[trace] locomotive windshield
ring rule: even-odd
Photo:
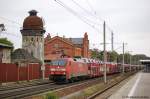
[[[50,63],[50,65],[55,66],[65,66],[66,65],[66,61],[64,60],[52,60]]]

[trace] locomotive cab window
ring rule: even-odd
[[[66,65],[66,61],[64,60],[52,60],[51,63],[52,66],[65,66]]]

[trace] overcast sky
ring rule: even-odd
[[[45,21],[46,34],[49,33],[53,36],[52,37],[57,35],[61,36],[65,35],[65,37],[83,37],[84,33],[87,32],[89,36],[90,44],[90,48],[98,48],[103,51],[103,47],[99,44],[103,42],[103,29],[102,25],[104,19],[109,28],[106,29],[107,36],[107,43],[111,42],[111,29],[114,33],[114,49],[118,49],[115,51],[121,52],[122,50],[120,47],[122,42],[128,43],[125,47],[126,52],[129,51],[134,51],[131,53],[144,54],[150,56],[150,48],[149,44],[150,40],[150,0],[60,0],[66,5],[77,13],[77,16],[74,15],[65,8],[61,6],[53,0],[0,0],[0,23],[5,23],[8,35],[4,32],[0,34],[1,36],[6,37],[13,42],[16,48],[21,47],[22,37],[21,39],[20,27],[22,27],[23,22],[24,18],[28,16],[28,11],[34,9],[38,11],[38,16],[42,17]],[[111,50],[111,45],[109,44],[107,46],[107,50]],[[81,17],[84,21],[84,22],[80,19]]]

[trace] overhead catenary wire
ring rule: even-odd
[[[83,16],[82,14],[82,16],[80,15],[72,9],[62,2],[63,1],[57,0],[53,0],[55,1],[63,7],[73,14],[80,19],[85,23],[87,24],[98,31],[99,33],[99,29],[95,28],[100,26],[96,26],[98,25],[102,25],[101,24],[94,22],[88,18]],[[75,4],[81,9],[89,15],[91,15],[91,16],[101,20],[103,23],[104,21],[104,20],[96,15],[97,14],[94,14],[89,11],[83,7],[78,3],[74,0],[71,1]],[[106,25],[106,29],[111,32],[112,32],[112,30],[108,25],[107,23]],[[89,20],[90,22],[91,23],[88,22]]]
[[[18,23],[17,22],[4,17],[0,16],[0,19],[2,19],[12,23],[20,26],[22,25]]]
[[[0,19],[4,20],[13,24],[16,24],[14,26],[8,25],[7,26],[5,22],[5,25],[8,27],[14,27],[12,28],[16,27],[14,28],[20,28],[21,26],[22,25],[17,22],[13,20],[0,16]],[[0,35],[7,35],[5,34],[9,35],[20,38],[20,36],[16,34],[13,34],[7,31],[8,32],[4,31],[2,32],[0,32]]]
[[[111,37],[110,38],[109,36],[109,40],[111,40],[111,42],[112,42],[112,36],[113,30],[107,25],[109,24],[105,24],[106,26],[106,31],[107,29],[110,33],[109,34],[111,33]],[[86,0],[89,7],[90,9],[91,7],[91,11],[93,11],[96,17],[97,15],[96,16],[97,13],[96,12],[91,5],[89,1],[90,0]],[[105,20],[99,17],[99,20],[100,18],[103,22]],[[105,43],[108,44],[112,44],[112,47],[114,43],[109,43]],[[108,37],[106,38],[107,40],[108,38]],[[73,0],[73,1],[74,1],[75,0]],[[107,35],[108,35],[108,34],[107,33]]]
[[[91,10],[92,11],[93,11],[96,16],[96,12],[90,3],[89,0],[86,0],[88,5]]]
[[[8,25],[5,23],[4,25],[8,27],[17,28],[21,28],[19,27],[20,25],[20,24],[12,20],[2,17],[0,17],[1,19],[5,20],[14,24],[17,24],[19,26],[13,25]],[[8,32],[7,28],[5,27],[6,28],[5,31],[1,31],[0,34],[0,36],[8,35],[13,36],[19,38],[20,38],[20,35],[15,34]]]
[[[15,37],[20,38],[21,34],[20,36],[18,35],[7,32],[0,32],[0,35],[3,35],[1,34],[5,35],[7,35],[5,34],[10,35]]]
[[[79,14],[72,9],[70,8],[66,5],[62,2],[59,0],[56,1],[60,1],[62,3],[63,3],[64,7],[65,7],[69,8],[67,9],[72,11],[69,11],[84,22],[89,25],[93,28],[95,28],[98,32],[98,29],[96,27],[96,23],[84,16],[79,15]],[[90,24],[89,22],[90,20]]]
[[[87,24],[98,32],[99,32],[99,31],[98,27],[97,29],[95,23],[91,24],[92,21],[83,16],[80,15],[72,9],[65,4],[61,1],[59,0],[55,0],[56,2],[67,10],[71,13],[77,17],[85,23]],[[90,24],[89,22],[90,20]]]
[[[98,19],[102,22],[104,22],[104,18],[103,20],[102,18],[97,16],[96,13],[96,11],[94,11],[93,7],[92,10],[94,13],[92,13],[83,7],[77,2],[74,0],[71,1],[75,4],[85,12],[89,15],[91,15],[91,16],[96,18],[97,19]],[[106,29],[111,32],[113,31],[107,23],[106,25]],[[91,9],[91,4],[90,6],[89,1],[87,0],[88,6],[89,4]],[[98,23],[97,23],[95,24],[102,25]]]
[[[88,14],[93,16],[94,17],[99,19],[103,22],[104,22],[104,18],[103,20],[102,18],[97,16],[96,14],[96,10],[95,12],[94,10],[91,6],[88,0],[87,1],[88,4],[94,13],[92,13],[83,7],[78,3],[74,0],[72,0],[75,4],[83,10]],[[106,28],[111,34],[113,30],[112,30],[108,24],[106,24]],[[111,37],[108,39],[111,40]]]
[[[95,13],[92,13],[83,7],[78,3],[74,0],[71,1],[78,6],[80,8],[86,13],[91,16],[103,22],[104,20],[96,15]],[[102,24],[96,23],[100,25]],[[96,11],[95,10],[95,12],[96,12]]]

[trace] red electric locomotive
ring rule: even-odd
[[[70,58],[61,58],[63,59],[52,60],[49,64],[49,71],[50,77],[49,77],[50,79],[55,81],[56,82],[68,82],[68,81],[72,82],[72,81],[87,77],[88,75],[88,68],[87,64],[83,62],[76,59]]]

